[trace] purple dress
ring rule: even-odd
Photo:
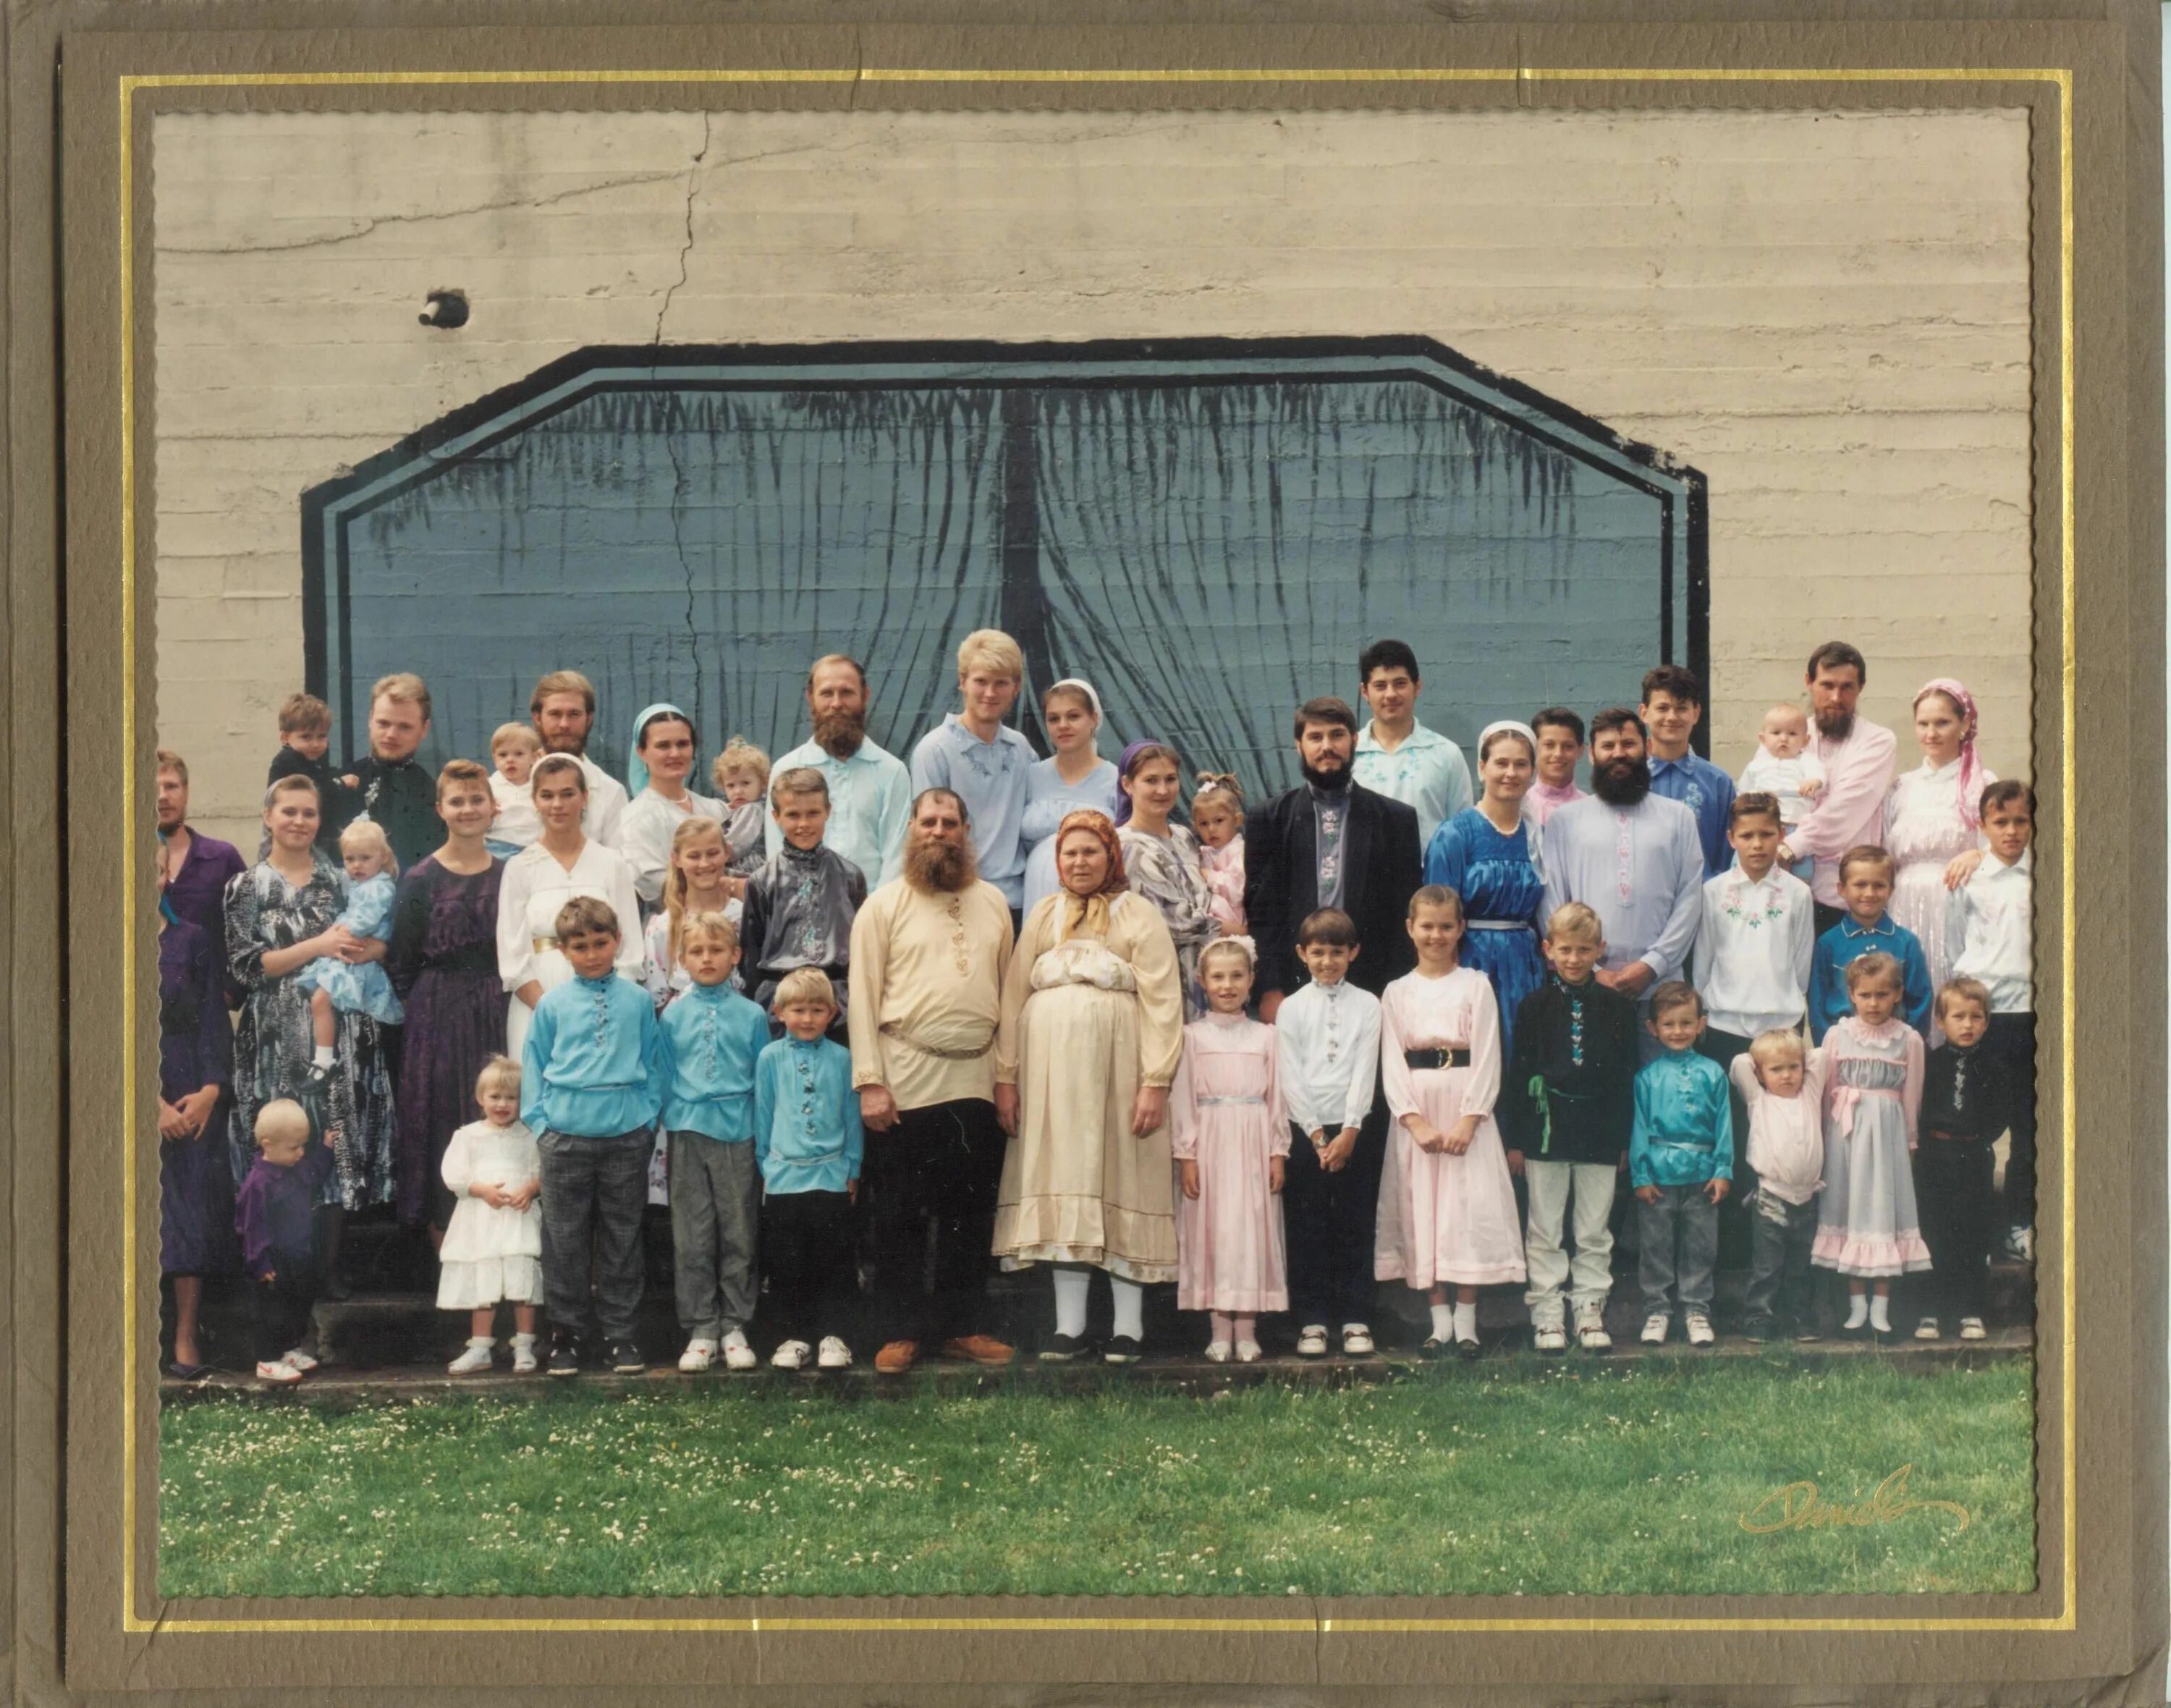
[[[400,1220],[411,1227],[426,1219],[442,1227],[454,1206],[439,1172],[453,1131],[478,1119],[475,1082],[488,1057],[506,1052],[507,1004],[498,974],[496,936],[503,859],[493,858],[486,870],[467,876],[451,873],[432,855],[403,874],[394,900],[385,971],[406,1010],[406,1030],[397,1093],[396,1200]]]
[[[209,1084],[221,1087],[222,1095],[200,1136],[160,1139],[161,1271],[169,1276],[196,1276],[227,1271],[233,1267],[233,1189],[227,1148],[227,1109],[231,1099],[231,1029],[224,1002],[220,959],[206,934],[186,922],[169,922],[159,937],[160,1097],[174,1105]]]
[[[235,846],[191,830],[190,850],[180,868],[169,873],[163,898],[172,916],[196,928],[209,940],[222,982],[224,1004],[229,1008],[239,1006],[243,991],[228,973],[225,934],[224,898],[231,881],[249,867]]]

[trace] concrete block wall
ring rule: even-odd
[[[1949,673],[1978,691],[1988,765],[2005,776],[2029,770],[2029,355],[2027,115],[2006,110],[1906,113],[755,113],[159,115],[153,132],[158,734],[190,759],[202,826],[249,844],[278,701],[302,681],[301,491],[570,350],[599,343],[1422,334],[1700,467],[1710,481],[1713,757],[1738,771],[1766,704],[1799,695],[1802,661],[1818,640],[1849,637],[1871,660],[1867,715],[1905,728],[1913,687]],[[474,317],[456,333],[416,323],[427,291],[466,292]]]

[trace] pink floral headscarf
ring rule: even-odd
[[[1917,708],[1922,699],[1932,693],[1943,695],[1959,710],[1964,730],[1959,755],[1959,772],[1958,781],[1959,806],[1963,824],[1970,832],[1979,829],[1982,768],[1977,752],[1978,712],[1974,697],[1960,682],[1949,677],[1932,679],[1919,689],[1910,705]]]

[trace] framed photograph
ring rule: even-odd
[[[356,1684],[394,1693],[823,1689],[838,1700],[1216,1687],[1580,1701],[1596,1693],[2158,1701],[2163,1692],[2163,712],[2158,15],[1667,24],[1596,3],[1514,25],[1368,3],[1247,16],[1007,8],[967,28],[877,6],[815,25],[780,8],[678,21],[394,9],[370,30],[60,7],[11,37],[9,937],[19,1676],[71,1695]]]

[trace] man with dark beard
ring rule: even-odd
[[[1592,794],[1555,811],[1543,831],[1544,917],[1569,902],[1583,902],[1598,913],[1603,927],[1606,952],[1595,975],[1602,983],[1644,1003],[1656,985],[1682,976],[1700,916],[1705,858],[1695,814],[1686,804],[1652,793],[1644,726],[1635,711],[1615,706],[1599,712],[1591,722]],[[1658,1052],[1647,1028],[1640,1042],[1647,1061]]]
[[[860,868],[871,891],[898,878],[903,868],[911,785],[905,765],[866,737],[867,687],[863,667],[846,654],[829,654],[817,660],[810,670],[806,695],[813,722],[813,738],[775,761],[774,775],[800,766],[820,771],[828,785],[832,813],[824,836],[825,844]],[[783,846],[782,832],[772,814],[765,829],[766,853],[773,857]]]
[[[1839,862],[1853,846],[1884,845],[1885,803],[1895,778],[1896,741],[1892,730],[1859,719],[1855,708],[1866,679],[1866,665],[1860,652],[1843,642],[1828,642],[1811,654],[1805,673],[1815,727],[1810,749],[1825,767],[1825,786],[1778,851],[1782,866],[1806,856],[1815,861],[1812,886],[1817,933],[1820,936],[1847,916],[1839,890]]]
[[[1404,927],[1408,900],[1423,882],[1417,815],[1411,807],[1355,783],[1351,775],[1358,726],[1352,708],[1336,697],[1309,700],[1296,712],[1294,726],[1303,785],[1251,811],[1246,825],[1246,911],[1257,948],[1257,985],[1262,1019],[1271,1024],[1283,996],[1305,981],[1295,942],[1301,921],[1318,908],[1339,907],[1355,923],[1361,948],[1348,973],[1350,981],[1375,995],[1414,964],[1414,950]]]
[[[870,1204],[874,1251],[873,1311],[882,1344],[875,1367],[891,1375],[909,1371],[925,1345],[990,1367],[1010,1363],[1014,1349],[984,1333],[984,1292],[1005,1140],[994,1109],[994,1045],[1003,980],[1014,942],[1009,907],[1000,890],[978,878],[964,803],[951,790],[932,788],[913,800],[901,875],[873,891],[855,918],[851,932],[849,1025],[854,1073],[866,1134],[862,1179]],[[925,1233],[931,1218],[935,1238],[933,1295],[925,1290]]]

